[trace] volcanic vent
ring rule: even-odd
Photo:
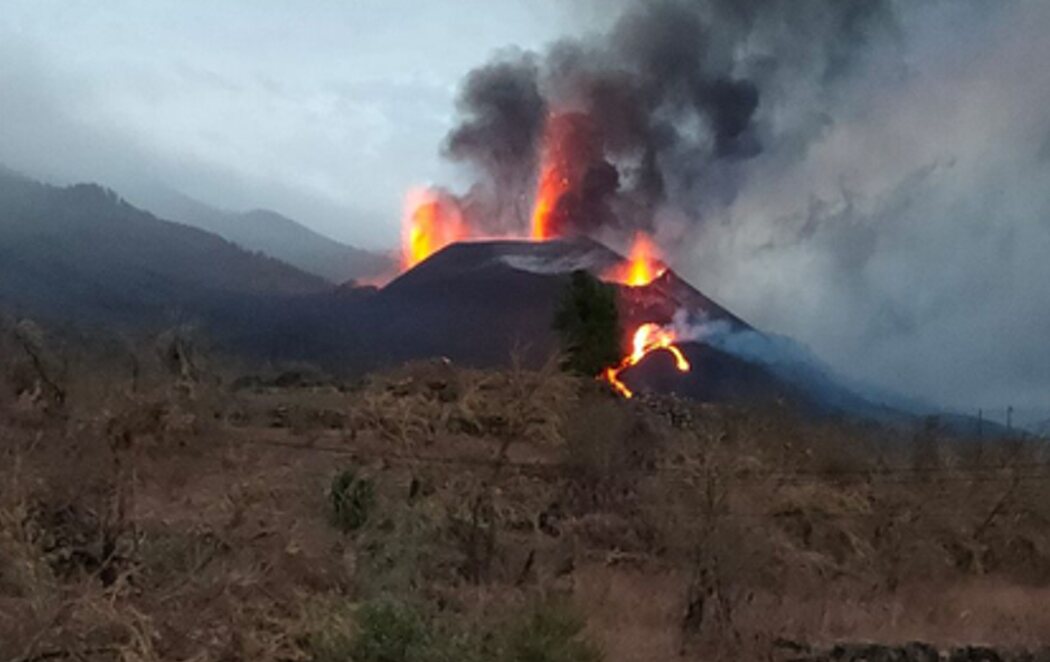
[[[457,242],[446,246],[393,280],[368,302],[369,314],[357,317],[377,320],[376,335],[383,337],[376,354],[393,361],[437,355],[472,364],[497,365],[505,363],[512,352],[521,352],[528,361],[539,362],[560,348],[551,324],[572,272],[581,269],[616,285],[623,329],[624,365],[608,367],[614,371],[618,390],[633,391],[632,384],[704,398],[720,398],[723,385],[739,391],[738,377],[749,384],[755,380],[755,370],[718,350],[690,340],[676,344],[674,321],[684,317],[722,322],[729,329],[751,329],[748,325],[687,283],[655,258],[646,268],[653,278],[644,284],[631,281],[630,275],[643,270],[634,259],[628,259],[586,236],[546,240],[506,239]],[[660,352],[670,345],[676,345],[674,352]],[[681,371],[687,363],[693,369]]]
[[[719,333],[755,339],[762,336],[681,279],[662,262],[656,238],[682,245],[698,239],[695,229],[720,216],[754,173],[753,164],[780,145],[802,145],[813,132],[808,114],[798,126],[778,106],[786,90],[820,90],[822,82],[851,66],[852,41],[880,25],[886,2],[818,2],[801,12],[792,2],[743,3],[732,0],[692,2],[630,2],[604,33],[560,40],[542,52],[506,50],[466,75],[456,101],[456,116],[442,146],[442,155],[463,169],[458,190],[430,187],[411,192],[404,216],[402,274],[356,309],[343,326],[331,323],[333,348],[353,347],[366,365],[438,354],[475,363],[503,364],[513,349],[534,359],[557,348],[550,321],[570,271],[582,268],[603,280],[619,284],[620,318],[627,330],[622,361],[609,366],[603,377],[626,396],[633,382],[701,397],[715,396],[727,384],[744,393],[774,381],[761,365],[703,342],[700,326],[715,323]],[[628,260],[592,240],[628,248]],[[777,67],[780,57],[792,67]]]

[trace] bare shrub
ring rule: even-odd
[[[451,365],[440,361],[411,364],[400,370],[373,378],[353,402],[351,426],[377,431],[383,437],[409,451],[432,441],[441,433],[464,433],[498,438],[506,442],[519,441],[555,445],[561,442],[561,429],[567,413],[575,401],[579,380],[558,371],[556,359],[552,358],[538,370],[525,369],[516,358],[508,370],[453,370]]]
[[[587,508],[612,505],[631,493],[639,478],[655,468],[655,459],[661,452],[662,438],[652,421],[640,415],[636,409],[605,393],[594,392],[581,399],[564,426],[565,445],[564,453],[567,469],[576,489],[575,496],[580,506]]]
[[[436,429],[447,421],[446,413],[438,402],[424,395],[401,393],[395,388],[373,387],[367,389],[358,399],[356,408],[351,413],[352,427],[375,431],[404,450],[409,451],[432,439]]]

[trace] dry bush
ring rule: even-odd
[[[0,413],[8,410],[14,403],[18,390],[15,373],[15,360],[17,349],[12,333],[12,321],[0,316]]]
[[[154,660],[147,621],[122,601],[129,594],[125,548],[127,529],[115,503],[119,499],[111,471],[98,448],[88,446],[71,458],[67,450],[53,445],[56,440],[35,437],[26,447],[16,448],[0,488],[0,601],[6,605],[0,613],[18,615],[9,622],[0,617],[0,651],[6,659],[45,659],[52,657],[95,656],[105,654],[109,659]]]
[[[404,393],[395,388],[376,388],[372,387],[361,394],[351,415],[351,429],[373,430],[403,450],[413,449],[419,444],[433,440],[435,433],[447,423],[448,410],[436,399],[419,393]]]
[[[523,441],[544,445],[553,445],[562,443],[561,429],[576,405],[579,389],[579,379],[560,371],[558,357],[552,355],[539,370],[531,371],[524,368],[517,354],[512,359],[512,367],[506,374],[505,386],[497,391],[501,396],[496,405],[507,419],[507,434],[518,437]]]
[[[133,378],[123,358],[108,366],[72,359],[64,417],[13,424],[0,417],[0,660],[41,657],[100,660],[347,659],[362,603],[390,596],[457,632],[478,630],[503,643],[508,622],[534,591],[593,596],[609,585],[635,587],[625,593],[606,592],[617,615],[589,633],[621,642],[620,623],[630,622],[637,637],[672,642],[659,655],[637,644],[634,659],[665,659],[682,652],[707,659],[762,659],[776,636],[817,643],[869,634],[873,637],[995,631],[995,624],[1036,637],[1041,620],[1020,610],[1050,588],[1050,513],[1045,446],[987,441],[978,453],[934,428],[919,460],[913,434],[833,421],[813,421],[782,407],[745,408],[643,399],[621,401],[551,367],[472,371],[441,362],[414,364],[374,377],[351,393],[328,386],[287,385],[225,393],[206,365],[192,390],[181,389],[145,342]],[[360,467],[376,485],[376,502],[363,526],[342,534],[327,521],[333,465]],[[307,418],[323,408],[346,412],[344,445],[301,443],[324,433]],[[270,416],[278,407],[303,418],[304,423],[274,428]],[[974,586],[996,586],[998,621]],[[914,598],[954,592],[956,603],[932,606]],[[246,413],[232,428],[231,406]]]
[[[43,552],[36,543],[29,524],[31,506],[23,476],[24,467],[16,448],[3,448],[5,465],[9,470],[2,473],[0,485],[0,606],[0,655],[5,659],[19,654],[30,645],[54,614],[60,598],[58,583]]]
[[[581,480],[596,483],[621,477],[638,466],[633,461],[630,447],[632,434],[637,423],[631,412],[611,397],[592,397],[582,401],[565,427],[565,450],[568,468],[579,476]]]
[[[7,412],[10,422],[32,427],[51,423],[64,418],[68,393],[69,363],[57,340],[32,321],[27,319],[0,321],[0,404],[0,413]]]
[[[474,373],[469,380],[457,405],[456,417],[473,428],[498,437],[543,446],[556,446],[562,443],[562,427],[576,403],[580,380],[559,370],[557,357],[552,357],[538,370],[525,369],[516,355],[509,370],[488,373]]]
[[[657,458],[664,452],[664,439],[669,433],[660,423],[637,408],[602,390],[596,389],[583,396],[564,425],[564,453],[567,476],[571,479],[572,492],[570,499],[576,509],[588,510],[624,506],[634,495],[639,479],[656,469]]]
[[[517,362],[508,370],[481,370],[459,369],[444,361],[417,363],[373,378],[355,400],[351,418],[353,427],[373,430],[407,450],[435,440],[439,434],[461,433],[549,445],[561,443],[561,427],[575,401],[579,383],[577,379],[561,372],[554,358],[538,370],[527,370]]]
[[[176,517],[176,525],[144,522],[143,515],[157,507],[157,489],[171,473],[172,460],[165,445],[155,446],[169,433],[156,407],[137,404],[137,398],[120,397],[120,410],[87,412],[91,418],[70,420],[67,430],[45,429],[5,446],[4,452],[22,451],[9,462],[0,462],[0,651],[0,659],[46,659],[57,658],[121,660],[187,659],[298,659],[301,655],[290,621],[297,599],[282,586],[294,575],[286,552],[262,562],[251,559],[261,551],[257,522],[276,517],[267,503],[254,497],[250,506],[234,506],[225,524],[198,532],[180,528],[179,521],[198,516],[179,509],[177,499],[159,506]],[[159,452],[169,466],[161,479],[146,455]],[[211,629],[204,641],[186,641],[189,625]],[[152,492],[153,505],[145,506],[138,499],[140,491]],[[141,472],[150,472],[153,483],[140,480]],[[320,571],[313,562],[306,578]],[[266,481],[259,481],[260,489],[269,492]]]
[[[676,437],[663,457],[673,463],[660,475],[642,483],[642,511],[646,521],[657,523],[667,547],[663,557],[697,568],[685,601],[683,624],[692,618],[702,624],[689,640],[710,659],[737,659],[747,643],[769,645],[769,618],[782,619],[786,633],[828,640],[821,622],[836,621],[835,606],[851,601],[879,599],[892,603],[905,586],[952,586],[986,576],[1039,589],[1047,585],[1050,560],[1046,525],[1049,521],[1041,445],[1002,444],[983,453],[984,463],[975,466],[966,455],[967,443],[939,430],[928,441],[923,462],[915,462],[915,445],[895,432],[831,422],[813,422],[768,409],[751,413],[716,407],[696,416],[696,434],[692,445]],[[776,606],[783,602],[808,605],[803,611]],[[992,455],[1004,456],[1006,461],[988,464]]]

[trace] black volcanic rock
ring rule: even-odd
[[[539,242],[507,240],[462,242],[447,246],[391,282],[383,290],[384,296],[412,296],[412,293],[432,292],[435,287],[456,286],[464,288],[469,293],[486,295],[491,294],[491,284],[513,274],[529,277],[562,277],[577,269],[585,269],[597,274],[623,260],[622,256],[587,237]]]
[[[528,364],[538,365],[558,351],[558,338],[552,328],[553,316],[572,270],[585,269],[599,277],[625,258],[591,239],[579,238],[543,242],[501,241],[464,242],[448,246],[377,291],[361,287],[287,301],[273,320],[252,329],[253,338],[236,340],[235,346],[256,345],[275,358],[303,358],[348,371],[363,371],[416,359],[444,356],[458,363],[479,366],[505,366],[515,353]],[[667,352],[655,352],[623,376],[633,388],[707,401],[738,400],[788,400],[813,410],[826,411],[873,409],[816,367],[792,374],[744,354],[727,351],[701,340],[679,344],[693,366],[689,373],[677,372]],[[620,287],[621,315],[628,330],[648,321],[667,325],[682,310],[692,319],[721,323],[722,334],[745,334],[750,343],[765,336],[668,270],[646,287]]]
[[[558,339],[552,328],[554,314],[571,272],[582,268],[599,277],[625,258],[592,239],[575,238],[538,242],[508,240],[458,243],[448,246],[382,288],[368,304],[365,316],[376,321],[383,346],[376,352],[393,360],[440,355],[465,363],[491,365],[505,364],[513,351],[535,364],[558,350]],[[723,319],[742,328],[747,325],[669,271],[650,287],[621,288],[624,322],[630,329],[645,321],[668,324],[676,310],[688,306],[692,312],[714,319]]]

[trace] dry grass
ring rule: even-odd
[[[628,403],[555,369],[467,370],[442,362],[418,363],[375,376],[353,389],[318,378],[230,389],[197,360],[192,385],[149,358],[141,358],[133,382],[124,368],[89,370],[72,361],[60,409],[25,377],[25,363],[15,352],[0,369],[0,661],[60,659],[115,660],[345,660],[360,605],[383,598],[411,605],[441,632],[492,632],[542,596],[571,596],[588,618],[588,631],[614,660],[764,657],[777,638],[818,643],[857,639],[1029,645],[1050,638],[1050,623],[1038,608],[1050,584],[1050,466],[1040,445],[1002,442],[968,447],[929,427],[905,433],[802,419],[791,411],[770,407],[754,410],[640,399]],[[376,483],[376,507],[363,529],[345,534],[330,525],[326,492],[335,473],[350,468]]]
[[[483,371],[457,368],[443,361],[415,363],[394,371],[373,376],[353,402],[353,428],[376,431],[389,441],[407,450],[413,444],[434,442],[440,435],[461,433],[480,436],[494,436],[541,444],[556,445],[561,441],[561,426],[575,402],[579,380],[559,371],[556,358],[552,358],[539,371],[527,370],[517,365],[506,371]]]

